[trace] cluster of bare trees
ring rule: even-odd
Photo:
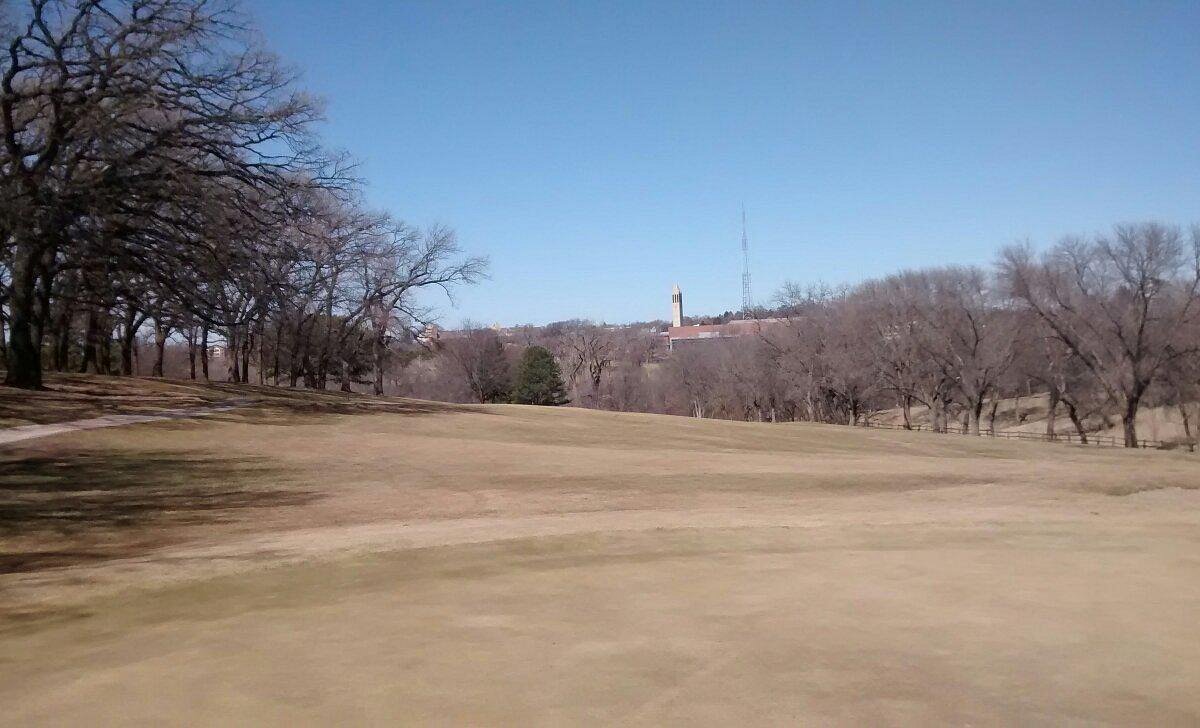
[[[1008,303],[997,278],[975,267],[949,267],[905,272],[840,291],[801,292],[790,288],[784,292],[789,323],[767,338],[780,365],[793,372],[792,381],[800,383],[803,393],[802,410],[806,419],[856,422],[880,406],[898,406],[908,426],[914,404],[926,407],[934,429],[945,430],[954,415],[962,416],[971,432],[980,433],[986,404],[1012,386],[1012,363],[1021,346],[1020,317]]]
[[[565,375],[573,404],[592,407],[747,420],[859,423],[889,409],[905,427],[921,422],[941,431],[956,427],[975,434],[994,428],[1001,400],[1037,393],[1048,395],[1047,433],[1053,435],[1063,414],[1083,441],[1094,431],[1120,425],[1127,445],[1137,444],[1137,411],[1146,404],[1175,407],[1189,440],[1200,388],[1200,230],[1146,223],[1117,226],[1111,233],[1090,238],[1067,238],[1040,254],[1025,245],[1003,249],[994,268],[948,267],[908,271],[844,288],[786,286],[781,295],[780,308],[767,314],[756,337],[685,341],[668,351],[660,323],[614,327],[574,321],[507,331],[475,330],[448,347],[490,352],[490,359],[514,358],[522,347],[537,343],[553,351]],[[472,400],[454,392],[458,375],[435,354],[414,371],[442,373],[441,378],[407,379],[403,392],[420,396]]]
[[[1148,396],[1179,406],[1187,429],[1187,404],[1198,399],[1200,383],[1200,228],[1192,228],[1189,239],[1179,229],[1157,224],[1118,226],[1111,235],[1093,239],[1067,238],[1039,257],[1026,245],[1003,251],[1000,271],[1013,296],[1037,320],[1044,342],[1035,363],[1052,394],[1074,408],[1087,399],[1118,410],[1127,446],[1136,444],[1136,416]]]
[[[296,86],[294,74],[261,46],[235,7],[223,0],[30,0],[3,6],[0,28],[4,43],[0,66],[0,290],[7,385],[37,389],[44,368],[130,374],[138,334],[151,327],[156,353],[153,373],[161,375],[163,352],[169,340],[187,342],[192,376],[207,375],[209,343],[223,341],[229,378],[247,382],[252,366],[260,378],[321,388],[335,376],[344,387],[370,370],[379,393],[390,345],[424,317],[412,295],[418,288],[469,282],[483,273],[483,261],[461,256],[450,229],[421,230],[363,208],[344,158],[324,150],[313,134],[320,104]]]
[[[529,347],[543,347],[552,353],[566,381],[570,400],[586,407],[635,410],[646,409],[643,398],[627,396],[615,382],[626,372],[640,373],[640,366],[651,362],[659,339],[652,326],[606,326],[580,320],[570,320],[539,327],[529,326],[498,330],[467,321],[457,330],[442,333],[436,341],[427,343],[426,348],[398,362],[393,369],[390,389],[398,394],[436,400],[485,403],[507,401],[518,362]]]
[[[1039,255],[1027,244],[1004,249],[995,268],[949,267],[904,272],[841,290],[785,288],[782,324],[768,328],[754,350],[741,345],[690,356],[708,360],[698,365],[681,358],[678,387],[705,395],[723,416],[857,422],[876,410],[896,408],[910,427],[914,405],[924,408],[934,429],[945,430],[958,420],[973,435],[993,425],[999,400],[1035,391],[1049,393],[1047,433],[1055,434],[1057,412],[1064,409],[1082,441],[1113,418],[1119,420],[1126,446],[1137,446],[1137,413],[1146,402],[1177,407],[1187,439],[1192,439],[1190,409],[1200,398],[1200,230],[1148,223],[1116,226],[1112,233],[1091,238],[1068,237]],[[706,366],[711,373],[703,386],[693,383]],[[704,410],[694,398],[693,413]]]

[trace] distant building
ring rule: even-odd
[[[674,285],[672,292],[672,325],[667,329],[668,348],[674,350],[677,346],[717,339],[726,339],[760,335],[771,328],[786,324],[786,320],[781,318],[746,319],[734,320],[721,324],[707,324],[683,325],[682,295],[679,285]]]
[[[226,358],[227,354],[227,348],[223,345],[211,345],[208,349],[207,355],[210,360],[217,360]]]
[[[435,324],[429,323],[416,337],[417,342],[424,345],[431,345],[437,342],[441,337],[441,329]]]

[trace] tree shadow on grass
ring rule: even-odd
[[[30,391],[0,385],[0,422],[11,425],[56,423],[115,414],[148,414],[170,408],[207,406],[230,399],[227,393],[187,383],[149,378],[47,373],[44,390]]]
[[[48,424],[115,414],[153,414],[165,409],[203,407],[250,400],[250,405],[229,412],[240,412],[243,420],[278,420],[291,415],[334,415],[387,413],[409,415],[485,412],[472,406],[392,397],[377,397],[357,392],[345,393],[336,389],[318,390],[262,385],[134,377],[48,373],[46,389],[34,392],[0,386],[0,424]]]
[[[412,416],[447,414],[488,413],[477,406],[442,402],[387,397],[377,398],[355,393],[345,393],[333,391],[294,390],[260,386],[239,385],[250,392],[243,392],[241,396],[249,396],[256,401],[255,406],[235,411],[239,414],[249,416],[256,414],[270,415],[311,414],[357,415],[362,414],[394,414]]]
[[[298,398],[291,399],[279,398],[266,398],[251,406],[228,411],[217,416],[223,419],[233,420],[256,424],[285,424],[289,422],[311,422],[313,417],[324,415],[366,415],[389,414],[409,416],[419,416],[443,414],[485,414],[483,410],[475,409],[462,405],[411,400],[407,401],[373,401],[360,398],[341,401],[330,398],[313,400]]]
[[[249,509],[303,505],[319,498],[319,494],[279,487],[283,470],[268,459],[213,454],[184,457],[168,452],[129,454],[98,451],[74,451],[58,455],[27,458],[0,455],[0,537],[10,548],[0,548],[0,573],[24,572],[112,558],[172,540],[169,533],[173,527],[233,520]]]
[[[155,422],[155,426],[164,429],[185,429],[202,422],[217,422],[279,426],[328,424],[343,416],[376,415],[386,414],[413,417],[450,414],[494,415],[480,406],[416,400],[374,400],[360,395],[344,398],[323,394],[311,396],[304,392],[304,396],[273,397],[269,396],[252,397],[239,406],[194,417],[182,417]]]

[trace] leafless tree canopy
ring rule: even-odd
[[[486,262],[462,255],[449,228],[417,229],[384,214],[364,210],[345,157],[324,149],[312,131],[321,105],[297,86],[293,73],[261,45],[234,5],[220,0],[31,0],[9,10],[0,69],[0,229],[7,384],[39,388],[44,366],[132,374],[140,331],[151,325],[155,352],[154,373],[160,375],[167,341],[187,341],[192,374],[209,375],[209,344],[221,341],[229,378],[246,382],[252,362],[260,377],[322,387],[335,376],[344,388],[370,371],[374,390],[380,393],[391,347],[429,316],[414,294],[423,287],[449,288],[481,277]]]
[[[761,312],[776,319],[756,336],[679,342],[672,352],[666,347],[665,322],[613,326],[575,320],[506,330],[501,337],[507,350],[542,344],[556,355],[577,406],[759,421],[804,420],[856,424],[873,419],[882,410],[895,410],[902,424],[913,427],[917,410],[932,428],[978,434],[994,429],[1000,400],[1038,393],[1047,396],[1046,433],[1056,435],[1062,415],[1082,442],[1118,422],[1129,445],[1137,444],[1136,414],[1145,403],[1175,408],[1191,441],[1200,392],[1199,232],[1152,223],[1117,226],[1111,233],[1088,238],[1069,237],[1038,255],[1027,244],[1004,249],[993,268],[953,266],[906,271],[849,287],[787,285],[781,293],[777,310]],[[398,378],[406,394],[467,400],[480,398],[475,385],[455,391],[453,367],[440,369],[436,352]]]
[[[1127,447],[1136,444],[1135,420],[1139,407],[1151,388],[1174,372],[1186,371],[1194,362],[1200,342],[1196,335],[1198,292],[1200,285],[1200,229],[1194,227],[1187,236],[1177,228],[1152,223],[1116,226],[1112,234],[1091,239],[1067,238],[1039,257],[1027,246],[1011,247],[1002,253],[1001,270],[1014,296],[1032,312],[1050,336],[1089,374],[1092,381],[1120,410]]]

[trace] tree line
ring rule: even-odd
[[[1049,398],[1048,432],[1062,413],[1083,440],[1102,423],[1119,422],[1126,444],[1137,443],[1137,415],[1146,404],[1177,407],[1188,437],[1200,374],[1200,231],[1152,222],[1117,226],[1105,235],[1068,237],[1041,253],[1026,244],[1004,248],[993,267],[952,266],[908,271],[842,288],[786,286],[759,337],[688,344],[667,352],[660,322],[620,327],[572,321],[499,333],[470,326],[441,342],[422,342],[415,333],[433,317],[419,291],[447,291],[485,276],[486,260],[463,254],[450,227],[417,227],[365,205],[351,159],[323,145],[317,132],[322,105],[299,85],[296,73],[260,44],[252,25],[226,0],[27,0],[0,8],[0,338],[7,385],[38,389],[45,370],[133,374],[140,355],[150,354],[150,374],[162,376],[168,350],[185,350],[188,376],[323,389],[332,386],[463,401],[512,400],[520,358],[533,345],[549,351],[566,382],[548,398],[581,406],[741,419],[858,422],[893,407],[909,426],[918,407],[937,429],[990,427],[1000,398],[1037,390]],[[209,352],[216,341],[223,345],[222,372],[211,373]]]
[[[1095,431],[1117,425],[1127,446],[1137,446],[1137,415],[1145,405],[1174,407],[1190,441],[1200,391],[1200,230],[1151,222],[1116,226],[1110,233],[1088,237],[1070,236],[1040,253],[1027,243],[1002,249],[993,267],[949,266],[906,271],[847,287],[786,285],[759,336],[738,339],[683,341],[671,352],[666,350],[663,323],[608,326],[575,320],[499,333],[471,327],[437,354],[419,356],[395,376],[397,390],[409,395],[466,401],[486,399],[462,360],[502,362],[533,343],[550,349],[561,364],[573,402],[580,406],[748,420],[860,423],[883,410],[895,410],[904,427],[913,427],[918,407],[936,431],[959,427],[976,435],[993,427],[1000,400],[1038,392],[1048,396],[1047,434],[1055,434],[1062,415],[1084,443]],[[481,359],[463,355],[463,350],[492,352]],[[503,365],[488,366],[479,370],[504,373]]]
[[[5,51],[0,58],[0,306],[6,385],[41,388],[43,370],[131,374],[138,338],[151,330],[156,354],[152,374],[161,375],[167,342],[186,341],[192,376],[209,376],[209,346],[218,339],[226,345],[225,377],[246,383],[254,369],[259,380],[318,388],[367,380],[382,394],[384,373],[398,346],[430,315],[415,295],[423,288],[448,289],[484,276],[487,261],[462,254],[451,228],[419,228],[365,206],[348,157],[325,148],[317,134],[322,104],[299,87],[296,73],[260,44],[254,29],[234,4],[220,0],[30,0],[3,6],[0,29]]]

